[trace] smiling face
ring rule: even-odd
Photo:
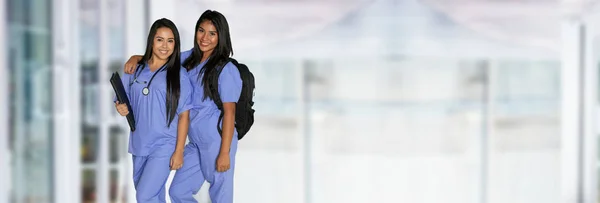
[[[166,61],[173,53],[173,52],[175,45],[175,38],[173,33],[172,30],[166,27],[160,27],[162,28],[158,28],[153,40],[152,53],[153,51],[153,58]]]
[[[212,22],[208,20],[204,20],[200,25],[197,31],[196,36],[196,42],[198,45],[200,49],[204,54],[205,57],[210,56],[218,44],[219,39],[217,30],[216,29]]]

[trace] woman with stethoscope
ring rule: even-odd
[[[190,113],[190,122],[189,143],[186,147],[184,157],[186,165],[176,173],[170,188],[170,195],[172,203],[197,203],[193,196],[199,191],[206,180],[210,184],[209,193],[212,203],[233,203],[235,158],[238,144],[237,133],[235,127],[236,105],[242,90],[242,82],[239,71],[233,63],[226,61],[233,53],[228,22],[222,14],[216,11],[206,10],[196,22],[194,47],[190,50],[181,53],[182,69],[188,71],[194,91],[192,95],[194,106]],[[134,72],[138,69],[133,65],[139,61],[139,56],[132,56],[125,66],[125,72]],[[219,123],[220,110],[212,100],[218,96],[223,104],[223,118]],[[211,95],[207,84],[212,84],[217,81],[219,95]],[[216,129],[217,122],[222,129],[222,134]]]
[[[181,68],[180,61],[180,43],[179,34],[173,22],[165,18],[155,21],[150,30],[145,53],[142,59],[138,64],[138,68],[134,74],[124,74],[122,80],[126,90],[136,122],[136,130],[131,132],[129,140],[129,151],[132,155],[133,161],[133,180],[136,191],[136,202],[142,203],[155,202],[166,202],[165,190],[164,186],[171,170],[177,170],[183,166],[183,152],[188,131],[189,121],[189,110],[192,106],[192,87],[186,70]],[[129,112],[126,105],[117,102],[115,105],[118,112],[125,117]]]

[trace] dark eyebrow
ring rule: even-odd
[[[198,30],[202,30],[207,31],[207,30],[201,27],[199,27]],[[207,32],[212,32],[217,33],[217,31],[215,30],[211,30],[213,31],[209,31]]]
[[[163,39],[163,37],[159,36],[158,36],[155,38]],[[175,38],[168,38],[169,40],[173,40]]]

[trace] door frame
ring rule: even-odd
[[[600,111],[600,104],[598,98],[599,85],[598,80],[600,52],[600,13],[596,12],[591,12],[581,19],[586,28],[583,34],[584,38],[581,50],[584,50],[583,59],[583,88],[582,92],[586,95],[583,104],[583,113],[582,117],[583,131],[582,140],[580,140],[582,150],[580,159],[583,160],[581,172],[582,182],[582,194],[584,195],[583,202],[598,203],[598,161],[600,157],[598,157],[598,132],[600,124],[598,118]],[[597,6],[593,10],[600,11]]]
[[[561,71],[561,172],[561,202],[568,203],[582,202],[587,203],[598,203],[598,157],[597,153],[598,147],[598,115],[600,108],[598,101],[598,62],[600,51],[600,13],[592,11],[595,10],[600,11],[597,7],[579,16],[564,16],[561,25],[563,47],[561,51],[562,60]]]
[[[8,127],[9,123],[8,119],[9,115],[8,113],[9,107],[8,99],[9,95],[9,89],[7,59],[6,55],[8,54],[8,46],[6,42],[7,24],[8,19],[2,18],[0,21],[0,30],[4,31],[0,33],[0,48],[3,48],[0,51],[0,113],[0,124],[0,165],[5,166],[9,166],[10,150],[9,151]],[[0,167],[0,179],[9,181],[9,184],[0,184],[0,203],[9,202],[9,197],[10,179],[9,179],[11,167]],[[0,16],[7,16],[6,11],[6,1],[0,1]]]
[[[68,203],[77,203],[81,201],[81,159],[80,155],[81,139],[81,127],[80,123],[81,113],[80,94],[81,96],[80,79],[79,40],[72,40],[79,38],[79,1],[61,0],[51,0],[52,10],[52,46],[52,90],[53,144],[53,165],[53,198],[54,202]]]

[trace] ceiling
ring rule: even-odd
[[[332,57],[399,55],[420,55],[486,57],[491,55],[501,57],[558,58],[561,48],[561,21],[567,17],[575,17],[595,5],[593,0],[501,0],[334,0],[178,0],[177,5],[177,21],[183,24],[182,33],[191,33],[196,20],[204,9],[213,9],[221,11],[228,19],[236,49],[253,57],[314,57],[325,56]],[[190,36],[183,36],[184,44],[192,40]]]

